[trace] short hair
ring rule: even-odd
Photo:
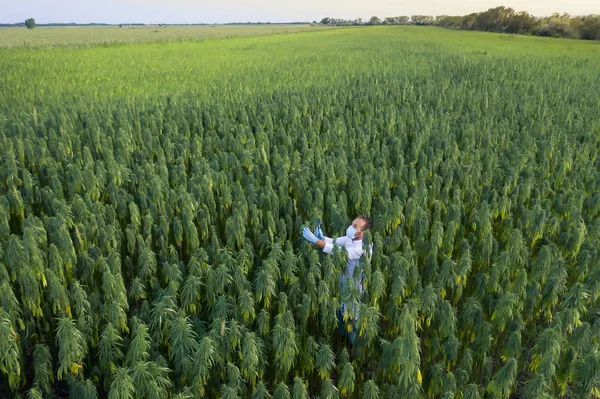
[[[366,216],[362,215],[361,215],[356,218],[363,220],[365,223],[365,227],[364,231],[371,230],[372,228],[372,223],[371,219]]]

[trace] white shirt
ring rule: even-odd
[[[348,253],[349,260],[348,261],[347,272],[350,277],[353,277],[355,268],[359,265],[360,258],[364,252],[363,247],[363,242],[362,238],[353,240],[345,236],[334,238],[324,237],[325,245],[323,252],[328,254],[332,254],[335,244],[341,247],[345,247]],[[372,243],[371,246],[370,244],[372,254]],[[361,280],[359,276],[359,281]]]

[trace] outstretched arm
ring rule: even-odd
[[[318,247],[324,250],[328,242],[329,241],[333,242],[333,240],[327,237],[323,237],[323,239],[320,239],[315,236],[307,227],[302,228],[304,229],[302,234],[304,239],[305,239],[309,242],[313,243]]]
[[[344,246],[348,238],[344,236],[335,238],[336,239],[323,236],[322,235],[322,239],[318,237],[308,228],[304,226],[302,234],[304,239],[314,244],[328,254],[332,254],[334,248],[336,244],[340,246]],[[362,248],[359,254],[349,253],[351,260],[354,257],[359,258],[362,253]]]
[[[325,244],[329,243],[333,244],[336,240],[336,239],[324,236],[322,237],[317,237],[320,238],[323,242],[324,240]]]

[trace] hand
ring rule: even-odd
[[[317,226],[314,232],[313,233],[318,239],[323,240],[324,240],[324,234],[321,227],[321,220],[319,219],[317,219]]]
[[[318,225],[314,232],[313,233],[319,240],[323,240],[325,239],[325,235],[323,234],[323,230],[321,230],[321,225]]]
[[[303,230],[302,234],[303,238],[312,243],[316,243],[318,240],[318,238],[312,233],[308,227],[304,227]]]
[[[313,233],[318,239],[324,240],[324,235],[322,231],[320,226],[318,226]]]

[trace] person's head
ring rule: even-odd
[[[367,217],[362,215],[356,217],[346,231],[346,235],[350,238],[355,239],[362,239],[365,231],[371,230],[372,226],[372,221]]]

